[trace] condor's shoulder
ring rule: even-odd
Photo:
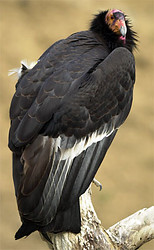
[[[69,136],[74,135],[77,137],[82,137],[99,130],[108,135],[114,130],[118,128],[125,120],[129,113],[131,107],[133,94],[133,88],[135,80],[135,63],[134,58],[131,52],[124,48],[117,48],[108,55],[105,60],[97,64],[77,80],[73,82],[71,87],[65,96],[60,107],[54,115],[53,119],[46,124],[45,129],[45,133],[55,136],[62,133]]]

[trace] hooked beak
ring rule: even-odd
[[[125,37],[127,32],[127,28],[124,20],[119,20],[118,27],[119,25],[119,30],[122,36]]]
[[[121,26],[120,28],[120,32],[123,37],[125,37],[127,32],[127,29],[126,24],[125,26]]]

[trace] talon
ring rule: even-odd
[[[94,178],[92,182],[98,187],[99,187],[99,191],[103,190],[102,189],[102,184]]]

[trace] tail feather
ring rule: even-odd
[[[53,233],[66,232],[79,233],[81,229],[81,220],[80,213],[79,198],[76,203],[68,209],[67,210],[59,211],[58,212],[53,221],[46,227],[45,226],[45,231],[48,232],[55,232]]]
[[[15,240],[17,240],[23,237],[28,236],[33,232],[37,230],[41,232],[44,237],[48,240],[50,240],[45,237],[47,237],[46,232],[50,232],[54,233],[65,232],[79,233],[81,228],[81,221],[80,212],[79,199],[75,204],[68,209],[67,210],[59,211],[52,222],[44,227],[40,227],[37,225],[29,221],[24,221],[22,225],[16,233],[15,236]]]
[[[38,226],[33,224],[34,223],[28,222],[26,221],[25,223],[24,221],[22,225],[16,233],[15,236],[15,240],[17,240],[25,236],[28,236],[33,232],[37,230],[38,230]]]

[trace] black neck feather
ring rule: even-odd
[[[99,38],[103,40],[106,44],[110,51],[118,47],[125,47],[132,52],[135,47],[136,49],[137,45],[137,36],[136,32],[133,31],[129,21],[126,18],[127,32],[126,37],[126,41],[125,45],[123,41],[119,39],[119,35],[118,35],[111,30],[108,26],[105,21],[105,17],[108,11],[104,11],[95,16],[91,23],[90,30],[99,36]]]

